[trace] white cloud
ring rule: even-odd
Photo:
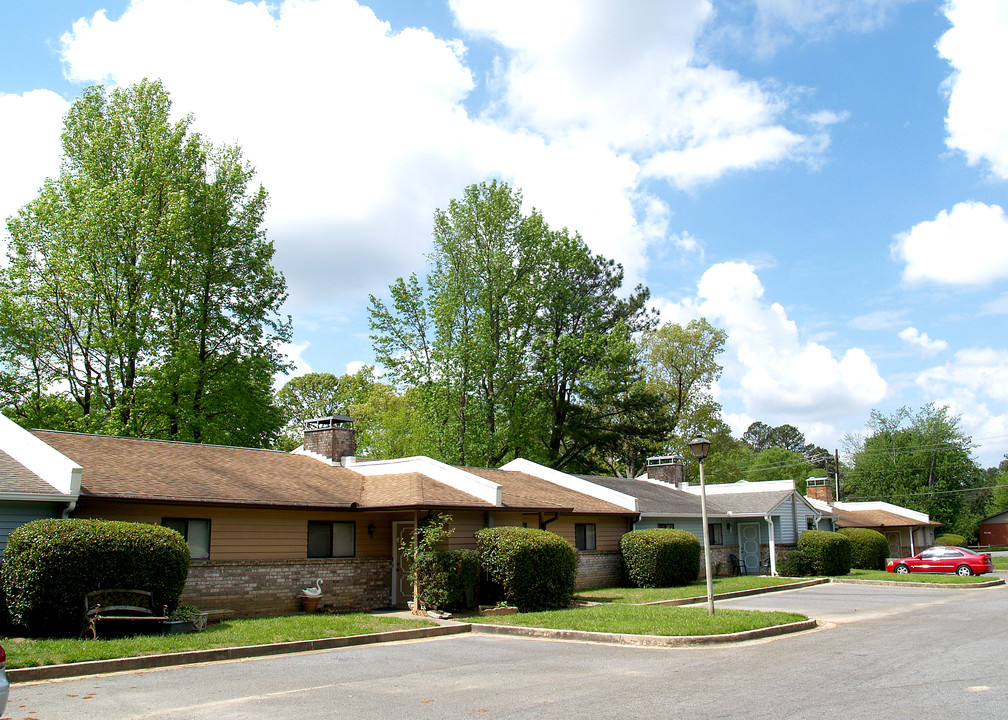
[[[283,373],[277,373],[274,377],[274,389],[278,390],[290,380],[296,377],[308,374],[312,372],[312,368],[303,356],[304,351],[310,346],[308,342],[301,343],[280,343],[279,349],[286,357],[291,366],[289,372]]]
[[[345,370],[346,374],[351,375],[355,374],[361,370],[368,364],[363,361],[352,361],[347,364]]]
[[[879,330],[892,328],[904,322],[903,317],[903,311],[883,310],[864,314],[856,317],[851,320],[849,325],[855,329],[862,330]]]
[[[882,26],[897,7],[913,0],[756,0],[758,17],[764,26],[782,26],[799,33],[820,38],[835,31],[869,32]]]
[[[946,83],[949,99],[949,106],[946,121],[948,135],[946,142],[950,148],[963,151],[971,165],[986,160],[995,174],[1001,178],[1008,179],[1008,108],[1003,100],[1007,89],[1004,68],[1008,66],[1008,4],[1001,0],[948,0],[945,13],[952,26],[937,43],[938,52],[955,70]]]
[[[945,340],[932,340],[927,333],[922,333],[917,328],[910,326],[899,332],[899,337],[910,345],[917,348],[927,354],[934,354],[948,349],[949,345]]]
[[[722,381],[722,392],[737,394],[743,402],[746,415],[771,421],[775,418],[784,418],[782,422],[822,423],[821,432],[832,419],[855,413],[862,413],[886,396],[887,384],[868,355],[859,348],[848,348],[839,359],[825,346],[801,339],[796,324],[788,318],[783,306],[763,299],[765,291],[751,264],[731,262],[714,265],[705,272],[699,283],[696,302],[677,305],[680,310],[693,309],[727,331],[729,352]],[[737,386],[729,391],[728,382]]]
[[[62,151],[60,139],[63,118],[70,105],[58,95],[47,90],[35,90],[21,94],[0,94],[0,182],[0,237],[6,235],[6,219],[35,196],[46,178],[58,176]]]
[[[909,282],[929,281],[942,284],[980,285],[1008,277],[1008,220],[1000,206],[974,202],[955,204],[951,211],[942,210],[934,220],[919,223],[906,232],[896,235],[892,250],[893,257],[906,263],[902,278]]]

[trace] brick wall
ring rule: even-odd
[[[300,589],[314,586],[318,577],[323,580],[320,607],[330,605],[339,610],[367,610],[391,606],[391,558],[373,558],[323,559],[270,561],[257,560],[237,561],[206,561],[193,563],[180,602],[193,604],[205,610],[228,609],[241,616],[278,615],[300,611]]]
[[[619,586],[622,581],[622,563],[621,552],[593,552],[579,552],[578,575],[576,589],[579,590]]]

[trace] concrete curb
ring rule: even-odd
[[[644,647],[684,647],[744,641],[800,632],[813,629],[818,625],[815,619],[741,632],[704,636],[670,636],[636,635],[512,626],[481,624],[473,624],[470,631],[476,634],[505,635],[543,639],[589,642]]]
[[[803,588],[828,583],[829,578],[816,578],[816,579],[781,585],[715,594],[713,600],[724,600],[762,594]],[[638,605],[655,605],[678,606],[706,602],[706,596],[698,596],[696,597],[655,601],[644,603],[638,603]]]
[[[6,669],[6,676],[11,683],[26,682],[166,667],[178,665],[258,657],[357,646],[389,642],[430,638],[469,633],[470,624],[458,623],[434,627],[392,631],[351,636],[215,649],[187,651],[182,652],[14,669]]]
[[[1007,584],[1003,578],[979,583],[941,583],[906,581],[870,580],[865,579],[843,578],[834,577],[829,579],[831,583],[871,585],[895,587],[908,587],[965,590],[988,588]]]

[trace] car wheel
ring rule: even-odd
[[[956,571],[958,575],[963,577],[970,576],[974,574],[972,570],[969,566],[965,565],[959,565]]]
[[[907,565],[903,564],[900,564],[895,567],[895,573],[900,574],[905,574],[909,573],[909,569]]]

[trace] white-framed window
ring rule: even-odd
[[[307,558],[346,558],[355,557],[356,523],[351,521],[308,521],[307,548]]]
[[[593,523],[575,523],[575,547],[579,550],[596,550],[596,525]]]
[[[709,523],[708,528],[708,536],[711,545],[723,545],[722,525],[719,523]]]
[[[168,517],[162,519],[161,524],[180,533],[189,545],[191,559],[208,559],[210,548],[210,533],[211,523],[210,519]]]

